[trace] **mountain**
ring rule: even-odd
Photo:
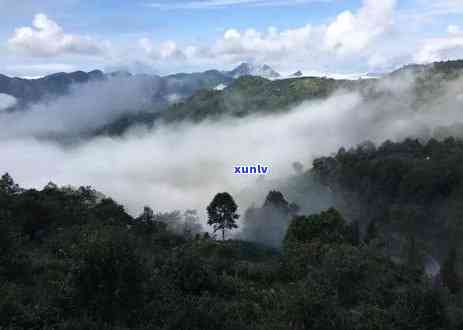
[[[167,107],[171,104],[185,99],[201,89],[212,89],[222,85],[226,86],[234,80],[231,76],[216,70],[194,73],[183,73],[170,75],[162,77],[156,75],[138,74],[134,75],[126,71],[118,71],[107,73],[98,70],[87,72],[79,71],[68,73],[59,73],[53,74],[37,79],[25,79],[0,75],[0,94],[6,94],[10,97],[16,98],[17,102],[15,109],[21,109],[30,104],[52,98],[65,95],[69,92],[71,85],[86,83],[92,81],[103,81],[111,79],[125,79],[125,83],[134,83],[139,84],[151,93],[152,105],[159,109]]]
[[[142,109],[135,109],[98,130],[95,134],[120,134],[133,124],[143,124],[152,125],[156,120],[174,121],[185,120],[200,121],[210,117],[231,116],[241,117],[256,113],[269,113],[284,111],[305,101],[326,98],[338,89],[360,92],[368,101],[385,95],[380,87],[383,82],[392,85],[396,84],[396,79],[411,82],[414,98],[408,101],[410,106],[417,109],[424,105],[433,105],[445,91],[447,83],[456,79],[463,73],[463,61],[449,61],[423,65],[409,65],[377,79],[348,80],[314,77],[293,77],[285,79],[267,79],[257,75],[248,75],[266,72],[275,77],[277,74],[268,66],[255,66],[245,63],[230,71],[211,70],[203,72],[174,74],[166,76],[132,74],[125,72],[119,72],[104,74],[100,71],[65,73],[54,74],[40,79],[32,80],[0,76],[0,94],[10,94],[18,99],[18,108],[25,104],[51,96],[65,94],[73,83],[84,83],[92,80],[125,79],[124,83],[138,83],[151,95],[151,102]]]
[[[9,95],[15,97],[18,102],[17,108],[30,103],[39,101],[44,98],[50,96],[57,96],[62,95],[68,92],[71,85],[78,83],[85,83],[94,80],[100,80],[104,79],[103,71],[95,70],[88,72],[78,71],[70,73],[57,73],[37,79],[25,79],[14,77],[10,77],[0,74],[0,93]]]
[[[221,116],[229,116],[242,117],[256,113],[267,113],[282,112],[305,100],[325,98],[339,88],[349,89],[366,82],[356,82],[313,77],[271,80],[256,76],[247,75],[234,80],[226,89],[201,89],[183,101],[173,104],[161,113],[131,114],[126,115],[95,133],[100,134],[119,135],[132,125],[141,124],[152,126],[155,121],[162,120],[169,122],[186,120],[198,122],[208,118],[217,118]]]
[[[448,87],[448,83],[459,79],[463,73],[463,60],[458,60],[454,61],[444,61],[421,65],[414,64],[405,66],[382,78],[384,79],[388,77],[393,78],[397,78],[404,77],[408,79],[412,79],[414,92],[417,96],[415,103],[416,107],[425,105],[429,106],[434,104],[439,98],[437,97],[446,93]]]
[[[359,86],[361,82],[312,77],[270,80],[257,76],[244,76],[237,79],[224,90],[203,90],[196,93],[185,101],[172,106],[163,113],[163,118],[168,121],[187,120],[200,121],[206,118],[226,115],[241,117],[259,112],[268,113],[283,111],[306,100],[326,98],[336,90],[340,88],[350,89]]]
[[[375,72],[370,72],[366,74],[365,77],[370,78],[380,78],[386,75],[385,73]]]
[[[295,77],[299,77],[303,76],[303,74],[300,70],[296,72],[291,75],[291,76]]]
[[[234,80],[230,75],[216,70],[208,70],[208,71],[196,73],[181,73],[170,75],[163,77],[165,81],[165,93],[174,93],[178,95],[181,100],[189,97],[199,90],[206,89],[213,89],[224,84],[226,86]]]
[[[463,60],[454,60],[448,61],[435,62],[428,64],[412,64],[404,66],[394,71],[389,75],[394,76],[404,74],[425,74],[429,76],[438,74],[443,77],[450,78],[460,75],[463,70]]]
[[[15,109],[21,109],[32,103],[39,102],[43,100],[65,95],[69,92],[71,85],[86,83],[90,81],[102,81],[110,79],[126,79],[128,83],[142,84],[145,89],[151,91],[152,105],[159,110],[172,104],[185,100],[196,92],[203,89],[222,89],[230,84],[237,78],[249,75],[260,76],[272,79],[281,76],[268,65],[254,65],[243,63],[233,70],[223,72],[216,70],[210,70],[202,72],[186,73],[180,73],[164,76],[141,74],[134,75],[127,71],[118,71],[107,73],[97,70],[87,72],[79,71],[68,73],[56,73],[37,79],[26,79],[6,76],[0,74],[0,94],[6,94],[17,99]]]
[[[130,72],[123,70],[118,70],[116,71],[110,72],[110,73],[106,75],[112,77],[125,78],[129,78],[133,76]]]
[[[256,65],[247,63],[243,63],[234,69],[230,71],[226,72],[226,74],[236,79],[237,78],[248,75],[255,76],[259,76],[264,78],[271,79],[279,78],[281,75],[269,66],[264,64],[265,65]]]
[[[389,74],[383,76],[378,79],[362,79],[354,80],[313,77],[296,77],[271,80],[256,76],[245,75],[234,80],[224,88],[203,89],[196,92],[189,97],[173,104],[160,114],[147,116],[134,115],[126,116],[114,125],[108,124],[104,132],[116,134],[123,133],[130,125],[139,124],[151,125],[157,120],[164,120],[168,122],[185,120],[198,122],[208,118],[217,118],[221,116],[227,116],[242,117],[257,113],[266,113],[283,112],[305,101],[320,99],[326,98],[338,90],[359,92],[367,102],[383,97],[385,92],[381,87],[383,83],[387,85],[396,84],[396,78],[408,81],[411,76],[414,90],[409,104],[412,108],[418,109],[424,104],[432,104],[443,94],[446,84],[460,76],[463,71],[463,61],[443,62],[425,66],[408,66]],[[237,72],[245,67],[241,65],[233,71]]]

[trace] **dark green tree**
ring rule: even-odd
[[[72,248],[71,253],[73,263],[70,270],[70,279],[67,290],[71,293],[72,302],[73,306],[97,319],[103,320],[108,323],[123,322],[134,322],[137,311],[143,306],[143,284],[147,274],[141,259],[136,253],[135,240],[124,229],[120,229],[113,226],[100,226],[84,230],[78,244]]]
[[[6,194],[11,195],[19,193],[21,190],[19,186],[15,183],[13,179],[9,174],[10,173],[6,173],[0,177],[0,192],[2,192]]]
[[[263,207],[273,207],[286,209],[289,208],[289,204],[282,193],[278,191],[270,191],[265,200]]]
[[[349,233],[349,229],[340,213],[335,209],[331,208],[318,214],[307,216],[295,216],[291,223],[286,234],[285,241],[286,245],[294,243],[308,243],[314,240],[318,240],[325,244],[328,243],[340,243],[348,241]]]
[[[110,198],[104,198],[93,208],[93,212],[99,222],[109,223],[113,224],[124,225],[128,224],[132,218],[125,212],[124,206],[120,205]]]
[[[263,205],[263,208],[273,208],[277,210],[281,211],[289,215],[289,214],[293,215],[297,213],[299,210],[299,206],[293,203],[289,203],[285,198],[283,194],[279,191],[270,191],[266,198],[266,199]]]
[[[145,206],[142,213],[136,218],[136,221],[139,221],[145,223],[149,223],[155,221],[154,211],[153,211],[151,207],[147,206]]]
[[[270,191],[266,197],[265,201],[260,208],[253,206],[246,210],[243,222],[243,229],[241,233],[243,239],[246,240],[258,242],[273,247],[280,248],[291,218],[298,212],[299,208],[296,204],[288,202],[284,196],[280,191]]]
[[[207,208],[208,216],[208,224],[214,228],[214,232],[221,231],[222,233],[222,240],[225,240],[225,230],[231,230],[238,227],[236,220],[240,217],[236,212],[238,208],[234,200],[230,194],[226,192],[223,193],[218,193],[214,198]]]

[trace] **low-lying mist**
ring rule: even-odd
[[[106,80],[100,80],[71,85],[69,92],[63,96],[54,97],[50,96],[37,103],[30,105],[22,111],[6,112],[0,113],[0,139],[9,139],[29,137],[45,138],[56,137],[76,138],[84,134],[90,133],[106,124],[115,120],[124,114],[143,110],[152,104],[152,97],[158,88],[153,80],[139,76],[135,77],[112,77]],[[0,93],[0,109],[14,105],[12,96]]]
[[[411,136],[428,138],[435,128],[463,121],[460,80],[449,85],[444,95],[432,105],[418,110],[411,108],[414,99],[412,83],[408,80],[396,81],[389,80],[377,85],[383,96],[367,101],[358,93],[339,91],[326,100],[306,102],[283,114],[238,118],[226,118],[198,123],[159,124],[153,128],[134,127],[122,137],[97,137],[69,146],[37,137],[58,132],[79,132],[88,127],[94,128],[142,101],[146,93],[121,87],[119,94],[106,93],[95,84],[87,86],[86,94],[75,93],[26,112],[0,114],[0,129],[1,171],[10,173],[21,186],[41,188],[50,181],[63,185],[90,185],[121,203],[134,215],[139,214],[145,204],[157,211],[196,209],[202,212],[217,192],[228,191],[236,198],[241,215],[254,202],[261,205],[269,189],[284,189],[281,183],[294,174],[293,162],[299,162],[309,169],[314,158],[331,154],[340,148],[354,146],[366,140],[380,143],[386,140],[400,140]],[[270,167],[270,173],[264,177],[234,174],[234,166],[260,164]],[[308,205],[321,201],[305,200]]]

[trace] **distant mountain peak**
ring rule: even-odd
[[[108,76],[113,77],[127,78],[132,77],[132,75],[129,71],[125,70],[119,70],[108,73]]]
[[[228,72],[228,76],[229,75],[234,78],[238,78],[242,76],[250,75],[254,76],[258,76],[271,79],[280,77],[280,74],[273,69],[273,68],[266,64],[262,65],[251,64],[246,62],[243,62],[238,66],[234,69]]]

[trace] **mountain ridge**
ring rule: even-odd
[[[213,70],[194,73],[179,73],[166,76],[132,74],[125,72],[118,72],[106,74],[97,70],[87,73],[80,71],[69,73],[58,73],[36,80],[29,80],[18,78],[9,78],[10,86],[20,85],[25,82],[23,89],[17,89],[33,99],[37,98],[37,92],[46,95],[51,91],[65,93],[72,84],[116,78],[142,80],[153,93],[152,104],[145,109],[135,109],[101,128],[94,134],[121,134],[129,127],[136,124],[152,125],[157,119],[169,122],[187,120],[196,121],[223,116],[243,117],[255,113],[271,113],[286,110],[304,101],[325,98],[338,90],[356,91],[371,99],[379,96],[377,88],[381,83],[411,74],[414,80],[413,86],[417,96],[414,106],[431,102],[442,92],[446,82],[458,78],[463,71],[463,60],[457,61],[436,62],[426,65],[411,65],[405,66],[378,79],[362,79],[354,80],[313,77],[295,77],[275,79],[268,79],[258,76],[245,75],[235,79],[230,76],[240,70],[223,71]],[[0,93],[5,93],[2,85],[7,77],[0,74]],[[38,82],[43,84],[42,88],[34,89],[32,84]],[[243,69],[247,67],[244,63],[234,69]]]
[[[202,72],[182,73],[171,74],[163,76],[151,74],[135,74],[122,70],[105,73],[101,70],[65,72],[54,73],[40,78],[31,79],[16,77],[9,77],[0,73],[0,94],[7,94],[17,99],[16,108],[22,108],[32,103],[41,101],[47,98],[63,96],[69,92],[71,85],[85,83],[92,81],[102,81],[114,78],[125,79],[142,79],[152,86],[153,105],[164,107],[172,103],[172,100],[184,100],[200,89],[212,89],[218,86],[227,86],[234,80],[245,75],[262,75],[275,78],[281,76],[268,65],[259,66],[243,63],[230,71],[208,70]]]
[[[383,95],[380,87],[382,83],[393,82],[398,76],[407,74],[406,71],[395,71],[378,79],[362,79],[354,80],[319,77],[295,77],[271,80],[254,76],[245,76],[235,79],[228,87],[221,90],[200,90],[184,100],[172,105],[161,113],[145,117],[140,121],[140,116],[124,116],[123,125],[107,125],[107,129],[98,133],[122,134],[129,127],[136,124],[144,124],[150,126],[157,120],[163,120],[168,122],[183,121],[199,122],[206,119],[215,119],[222,116],[241,117],[256,113],[267,114],[286,111],[290,108],[307,101],[326,98],[338,90],[355,91],[368,100],[372,100]],[[422,105],[433,101],[442,91],[446,82],[456,79],[463,71],[463,61],[457,63],[451,61],[423,66],[422,72],[428,74],[424,80],[421,75],[414,76],[414,93],[418,96],[410,106],[418,108]]]

